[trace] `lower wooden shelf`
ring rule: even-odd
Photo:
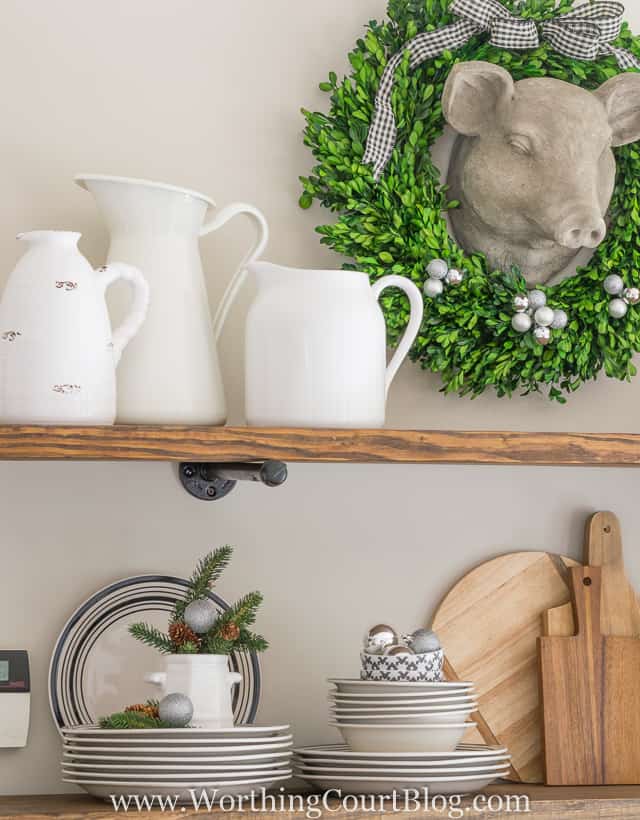
[[[465,798],[460,805],[452,803],[427,809],[397,813],[401,817],[462,817],[477,820],[491,818],[530,818],[534,820],[563,820],[570,817],[574,820],[611,820],[621,818],[640,819],[640,786],[616,787],[551,787],[522,785],[512,783],[490,786],[474,804],[474,798]],[[210,812],[187,807],[173,811],[116,811],[107,804],[82,795],[62,795],[58,796],[40,796],[0,797],[0,820],[78,820],[83,817],[92,820],[115,820],[129,815],[139,817],[159,816],[171,819],[207,816],[237,820],[253,815],[250,809],[243,812],[215,809]],[[345,811],[336,800],[330,800],[329,810],[323,811],[323,817],[339,820],[360,820],[388,815],[392,812],[376,813],[361,810]],[[281,813],[255,812],[260,816],[306,819],[304,811],[286,811]]]

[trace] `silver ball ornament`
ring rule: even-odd
[[[549,344],[552,338],[552,334],[550,328],[542,326],[537,326],[534,331],[534,336],[539,345],[545,346]]]
[[[456,269],[450,269],[446,276],[446,280],[449,285],[454,287],[459,286],[463,282],[464,278],[464,273]]]
[[[616,319],[620,319],[625,317],[628,311],[628,305],[623,299],[617,298],[611,301],[609,305],[609,313],[612,318]]]
[[[555,316],[554,312],[549,306],[543,306],[545,307],[538,308],[535,313],[535,320],[538,325],[542,327],[550,327],[554,320]]]
[[[552,323],[551,328],[555,330],[562,330],[566,328],[568,324],[568,316],[566,312],[560,309],[554,311],[554,318]]]
[[[397,644],[387,647],[384,651],[384,656],[399,656],[406,655],[408,656],[416,654],[413,649],[403,644]]]
[[[611,274],[604,279],[604,290],[610,295],[617,296],[623,293],[624,287],[623,279],[619,275]]]
[[[444,286],[442,281],[438,279],[428,279],[424,286],[424,294],[429,298],[436,298],[442,294],[444,290]]]
[[[639,304],[637,303],[640,302],[640,289],[636,287],[632,287],[624,290],[623,297],[624,301],[628,304],[633,305]]]
[[[529,306],[534,312],[540,308],[545,306],[547,302],[547,298],[544,292],[536,289],[529,292],[528,297],[529,302]]]
[[[448,264],[443,259],[436,259],[431,261],[427,267],[427,273],[430,278],[438,280],[442,280],[446,277],[449,270]]]
[[[197,634],[203,634],[209,631],[213,626],[218,616],[218,612],[214,602],[210,599],[198,599],[190,603],[186,608],[184,614],[184,620],[187,626]]]
[[[523,334],[528,332],[532,326],[532,318],[526,313],[516,313],[512,319],[512,326],[515,331]]]
[[[523,294],[519,294],[514,297],[513,302],[513,308],[516,313],[522,313],[526,312],[529,308],[529,299],[527,295]]]
[[[412,639],[410,645],[416,654],[422,654],[436,651],[441,649],[441,644],[437,635],[432,631],[424,629],[420,629],[413,633]]]
[[[364,639],[364,649],[367,654],[383,655],[387,647],[399,644],[399,638],[395,630],[388,625],[380,624],[369,630]]]
[[[175,728],[181,728],[187,726],[190,722],[193,716],[194,709],[192,701],[185,695],[177,693],[171,693],[161,700],[158,707],[160,720]]]

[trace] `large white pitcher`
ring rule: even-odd
[[[383,427],[385,420],[386,397],[394,378],[416,337],[422,323],[423,301],[419,289],[407,278],[396,276],[384,277],[371,286],[367,274],[349,271],[294,270],[257,261],[248,267],[257,279],[258,291],[247,316],[245,364],[245,400],[247,423],[257,426],[344,427]],[[386,365],[386,326],[377,298],[388,287],[398,287],[407,294],[412,309],[407,329],[390,363]]]
[[[227,413],[216,344],[229,308],[246,272],[246,264],[261,254],[268,240],[267,222],[261,212],[249,204],[235,203],[216,211],[214,202],[203,194],[169,185],[141,180],[97,175],[79,175],[75,181],[93,194],[110,232],[109,259],[126,262],[143,270],[150,287],[151,301],[145,326],[127,349],[118,371],[118,423],[216,425],[225,424]],[[199,238],[220,228],[237,214],[247,214],[257,223],[258,240],[232,278],[212,323],[199,250]]]

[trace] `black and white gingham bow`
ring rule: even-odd
[[[391,103],[395,72],[406,52],[410,51],[410,68],[415,68],[426,60],[440,55],[446,50],[454,50],[463,46],[472,36],[488,31],[491,45],[508,50],[537,49],[543,37],[558,52],[574,59],[594,61],[601,55],[614,54],[621,69],[640,68],[640,61],[628,51],[610,45],[620,35],[625,7],[615,0],[599,0],[579,6],[571,12],[541,23],[512,15],[498,0],[452,0],[451,10],[461,17],[459,21],[437,30],[417,35],[389,60],[382,77],[376,100],[374,117],[369,132],[363,162],[373,166],[375,180],[380,178],[392,154],[397,138],[395,119]]]

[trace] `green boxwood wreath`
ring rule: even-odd
[[[640,211],[638,200],[640,181],[640,147],[635,144],[615,150],[619,175],[611,207],[609,233],[588,266],[553,287],[543,288],[552,307],[566,310],[571,322],[563,332],[556,332],[550,345],[542,348],[530,334],[518,335],[511,326],[513,296],[527,289],[519,271],[492,272],[482,255],[468,255],[449,237],[443,213],[459,203],[449,201],[429,151],[445,126],[440,102],[444,84],[455,62],[482,59],[505,67],[516,79],[549,76],[592,89],[621,72],[613,56],[586,63],[564,57],[545,44],[533,52],[510,52],[490,46],[486,34],[475,37],[463,48],[428,61],[412,72],[406,58],[397,71],[393,102],[398,126],[398,144],[379,184],[362,161],[378,85],[387,60],[418,32],[438,28],[456,19],[448,12],[448,0],[390,0],[387,22],[371,22],[349,57],[352,73],[340,82],[334,71],[319,87],[332,96],[328,114],[306,111],[305,141],[318,161],[309,177],[302,177],[301,207],[309,208],[314,199],[338,215],[337,222],[317,227],[323,243],[352,260],[342,268],[367,272],[373,281],[390,273],[406,276],[422,288],[426,278],[425,266],[434,258],[443,258],[467,274],[463,284],[426,303],[425,321],[411,355],[423,368],[441,374],[445,392],[476,396],[491,386],[499,396],[545,390],[551,398],[565,403],[565,397],[603,370],[608,376],[629,381],[636,373],[632,358],[640,349],[640,306],[631,307],[625,319],[611,320],[602,281],[608,273],[620,273],[627,286],[640,286]],[[405,295],[391,290],[382,300],[391,344],[396,344],[408,321],[408,306]],[[562,0],[556,9],[554,0],[502,1],[512,12],[542,20],[570,10],[572,3]],[[640,56],[640,40],[625,26],[617,44]]]

